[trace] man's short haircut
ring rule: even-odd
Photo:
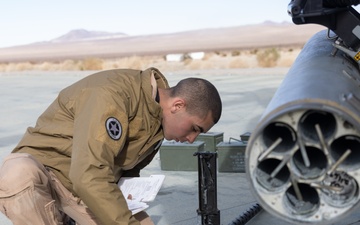
[[[184,98],[186,102],[187,112],[193,115],[196,115],[202,118],[206,116],[209,111],[211,111],[213,119],[214,125],[219,121],[222,111],[222,104],[220,96],[215,86],[207,80],[199,78],[187,78],[180,81],[176,86],[172,87],[170,93],[171,97],[180,97]]]

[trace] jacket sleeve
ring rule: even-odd
[[[126,139],[128,127],[127,105],[126,100],[120,102],[115,102],[114,97],[98,88],[90,90],[87,89],[83,91],[80,98],[76,100],[75,107],[73,143],[73,147],[71,161],[71,166],[69,176],[73,185],[73,189],[102,224],[111,225],[137,225],[141,224],[132,216],[132,212],[128,209],[126,201],[115,180],[114,171],[114,158],[124,146]],[[113,129],[109,121],[113,123]]]

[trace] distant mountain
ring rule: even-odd
[[[124,33],[112,33],[100,31],[90,31],[83,29],[77,29],[69,32],[57,38],[51,40],[50,42],[55,43],[62,42],[81,41],[86,41],[104,39],[116,38],[128,36]]]
[[[82,59],[91,57],[106,58],[113,58],[130,56],[159,55],[164,55],[172,53],[184,53],[204,51],[205,52],[215,51],[236,50],[265,48],[272,47],[302,47],[310,37],[320,30],[326,29],[326,27],[314,24],[298,25],[290,23],[275,23],[267,21],[263,23],[231,27],[213,28],[172,33],[132,36],[121,33],[113,33],[81,30],[74,30],[62,36],[46,42],[42,42],[26,45],[4,48],[0,48],[0,63],[7,62],[20,62],[28,61],[32,62],[47,61],[57,61],[69,59]]]

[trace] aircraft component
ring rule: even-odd
[[[257,200],[264,209],[271,213],[292,223],[324,224],[333,222],[348,214],[359,205],[360,199],[359,185],[360,180],[360,73],[357,63],[349,57],[347,53],[340,51],[334,54],[334,40],[327,39],[327,34],[325,30],[314,35],[306,44],[294,63],[266,109],[260,121],[250,137],[246,151],[246,168],[248,177]]]

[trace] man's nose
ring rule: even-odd
[[[198,133],[191,133],[193,134],[189,134],[186,138],[189,143],[193,143],[198,135]]]

